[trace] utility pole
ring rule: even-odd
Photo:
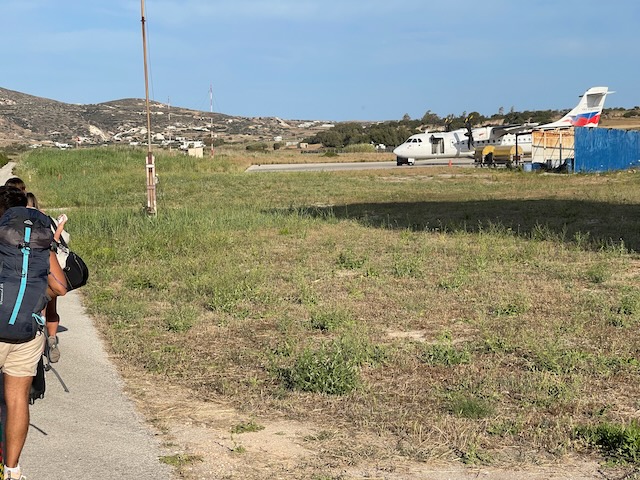
[[[147,123],[147,144],[148,148],[146,160],[146,166],[147,204],[147,213],[154,216],[157,214],[156,191],[156,182],[155,163],[151,148],[151,119],[149,101],[148,71],[147,58],[146,32],[145,9],[145,1],[141,0],[141,12],[142,34],[144,65],[145,89]]]
[[[211,115],[210,120],[210,133],[211,149],[210,153],[211,155],[212,160],[214,156],[213,124],[213,97],[212,84],[210,84],[210,111]]]

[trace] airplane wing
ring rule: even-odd
[[[498,127],[493,127],[493,133],[500,136],[504,135],[508,133],[516,133],[529,132],[539,125],[539,123],[520,123],[522,124],[506,125],[502,125]]]
[[[539,125],[539,123],[527,123],[523,124],[517,124],[497,126],[492,127],[492,136],[499,137],[507,134],[530,133],[533,129]]]

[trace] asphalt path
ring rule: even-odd
[[[81,293],[73,291],[57,300],[61,323],[59,334],[61,358],[46,375],[46,391],[44,399],[37,400],[31,408],[31,422],[25,447],[20,461],[24,474],[28,479],[67,480],[71,479],[100,480],[115,478],[148,480],[177,478],[170,467],[160,462],[159,457],[169,454],[163,451],[159,439],[136,410],[133,403],[123,392],[124,383],[107,354],[102,340],[82,305]],[[11,176],[13,163],[0,169],[0,185]]]
[[[395,168],[393,169],[410,169],[420,167],[449,166],[449,159],[438,159],[436,160],[420,160],[416,161],[414,166],[403,165],[398,167],[396,161],[372,162],[352,162],[316,163],[294,164],[274,164],[252,165],[245,171],[250,173],[265,172],[307,172],[330,171],[340,171]],[[474,160],[470,158],[454,158],[450,160],[452,166],[474,166]]]

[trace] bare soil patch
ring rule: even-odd
[[[181,456],[183,463],[175,468],[179,478],[186,480],[235,479],[251,480],[276,479],[308,479],[453,480],[467,480],[476,479],[499,480],[525,479],[536,480],[611,480],[637,478],[634,469],[603,467],[597,459],[587,460],[571,455],[553,458],[531,452],[530,457],[507,465],[466,465],[461,462],[435,458],[425,462],[416,462],[400,456],[375,455],[377,446],[385,441],[382,437],[360,432],[351,438],[342,433],[327,431],[321,425],[278,418],[254,418],[235,409],[232,405],[198,399],[192,392],[141,374],[121,365],[129,393],[144,416],[157,430],[165,447],[167,457]],[[233,428],[250,420],[263,429],[244,433],[233,433]],[[350,456],[350,449],[356,449],[365,444],[371,451],[371,457],[362,461],[361,451],[357,458]],[[349,445],[340,456],[336,451],[336,444]],[[410,336],[418,338],[420,332],[405,332]],[[389,332],[393,336],[401,332]]]

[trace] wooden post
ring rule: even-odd
[[[147,121],[147,144],[148,150],[146,160],[146,175],[147,197],[147,206],[146,210],[149,215],[157,215],[156,190],[156,176],[154,159],[151,148],[151,119],[149,101],[148,71],[147,58],[146,34],[145,15],[145,5],[144,0],[141,0],[141,14],[144,66],[145,88],[145,97]]]

